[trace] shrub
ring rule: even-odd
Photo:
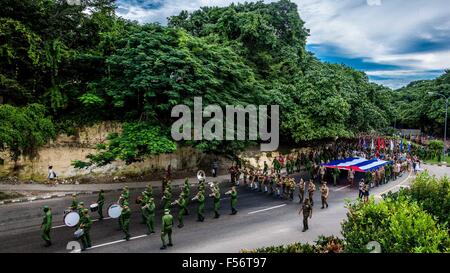
[[[349,211],[347,215],[349,218],[342,223],[342,233],[345,239],[346,245],[345,252],[354,252],[359,253],[370,251],[365,247],[369,242],[374,241],[378,242],[381,246],[383,252],[390,253],[433,253],[446,252],[450,251],[450,239],[447,230],[441,225],[437,223],[435,219],[420,207],[418,203],[401,193],[396,200],[389,197],[378,203],[374,202],[373,198],[366,204],[358,202],[351,204],[347,204]]]

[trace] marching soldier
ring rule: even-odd
[[[129,190],[127,186],[124,186],[123,188],[122,195],[125,201],[129,203],[130,194]]]
[[[214,211],[215,215],[214,218],[219,218],[220,216],[219,212],[220,208],[220,190],[218,186],[216,185],[213,189],[213,193],[210,194],[210,197],[213,197],[214,201]]]
[[[309,229],[308,224],[308,218],[312,219],[312,206],[310,203],[308,198],[306,198],[299,212],[299,215],[303,210],[303,228],[302,232],[304,232]]]
[[[267,163],[266,162],[265,160],[264,163],[263,174],[266,175],[268,174],[268,171],[269,167]]]
[[[308,187],[308,192],[310,205],[313,206],[314,202],[313,195],[316,189],[316,187],[313,181],[314,180],[310,180]]]
[[[87,248],[92,246],[89,232],[90,234],[90,229],[92,226],[92,220],[88,213],[89,211],[88,209],[84,209],[83,211],[83,215],[80,220],[80,229],[83,229],[83,234],[81,238],[82,245],[82,249],[80,250],[84,251]]]
[[[99,193],[97,201],[98,207],[99,220],[103,220],[103,208],[105,200],[104,194],[104,190],[102,188]]]
[[[146,190],[145,190],[147,194],[147,198],[152,198],[153,196],[153,188],[151,184],[148,184]]]
[[[172,196],[171,192],[167,186],[166,188],[163,195],[162,200],[162,205],[163,209],[169,209],[171,202]]]
[[[78,209],[78,203],[77,196],[74,192],[74,194],[72,194],[72,203],[70,207],[72,211],[73,210],[74,211]]]
[[[235,215],[237,212],[236,208],[237,202],[237,192],[235,186],[233,186],[231,190],[224,194],[232,196],[231,197],[231,215]]]
[[[339,177],[340,173],[340,170],[338,168],[334,168],[332,171],[333,179],[333,183],[335,187],[337,185],[337,181]]]
[[[125,240],[129,241],[130,237],[129,231],[129,227],[131,215],[131,211],[128,205],[124,205],[121,214],[120,219],[122,231],[125,233]]]
[[[281,164],[280,162],[276,157],[273,162],[273,167],[278,175],[279,173],[280,175],[281,168]]]
[[[179,208],[178,215],[178,222],[179,220],[178,228],[182,228],[184,225],[183,219],[186,214],[186,208],[187,204],[185,195],[183,191],[180,195],[179,199],[175,200],[176,201],[171,204],[173,205],[178,204]]]
[[[324,180],[320,188],[322,204],[321,210],[322,209],[326,208],[324,207],[328,208],[327,197],[328,199],[329,191],[329,187],[328,189],[327,184]]]
[[[77,208],[79,216],[80,216],[80,219],[83,215],[83,212],[85,208],[84,206],[84,202],[79,202],[78,204],[78,208]]]
[[[161,237],[162,243],[161,250],[166,249],[168,245],[169,247],[173,246],[172,241],[172,235],[173,217],[170,213],[170,210],[165,208],[164,215],[162,218]],[[167,234],[169,242],[166,247],[165,238]]]
[[[196,196],[192,199],[192,201],[196,200],[198,201],[197,214],[198,218],[197,221],[202,222],[204,221],[204,212],[205,198],[203,192],[203,190],[199,190],[199,191]]]
[[[44,215],[42,224],[41,225],[41,235],[42,239],[46,242],[45,247],[50,247],[48,246],[52,245],[50,235],[50,233],[52,225],[52,213],[50,208],[46,205],[43,208]]]
[[[152,197],[150,197],[147,201],[147,202],[143,208],[143,210],[145,217],[146,221],[146,225],[148,229],[147,235],[149,235],[152,233],[154,233],[154,226],[155,214],[156,206],[154,202],[154,198]]]
[[[301,204],[303,203],[305,188],[305,183],[303,179],[304,178],[301,178],[298,184],[299,190],[298,196],[299,198],[299,203]]]

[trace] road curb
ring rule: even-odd
[[[38,196],[27,197],[18,199],[9,199],[1,201],[0,200],[0,205],[3,205],[15,203],[21,203],[53,199],[58,198],[62,198],[68,196],[72,196],[73,193],[76,193],[78,195],[99,194],[100,190],[97,190],[93,191],[83,191],[79,192],[73,191],[67,191],[66,193],[58,194],[54,194]],[[117,189],[105,190],[104,189],[105,194],[107,192],[121,192],[122,188]],[[133,187],[129,187],[130,190],[134,190],[146,188],[147,186],[142,185],[144,186]],[[172,187],[177,189],[182,187],[185,183],[181,184],[173,185],[174,186]],[[159,186],[152,186],[152,189],[157,189],[162,188]],[[197,183],[189,183],[191,187],[193,187],[197,185]],[[218,182],[221,183],[226,182],[229,180],[225,180]]]

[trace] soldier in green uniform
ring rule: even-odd
[[[277,158],[275,158],[273,162],[273,167],[278,175],[279,173],[280,175],[281,168],[281,164]]]
[[[313,178],[313,167],[311,161],[306,159],[306,165],[305,167],[310,179]]]
[[[99,220],[103,220],[103,208],[105,200],[104,194],[104,190],[102,188],[99,193],[97,201],[98,207]]]
[[[301,178],[298,184],[299,190],[298,195],[299,199],[299,203],[301,204],[303,203],[305,188],[305,183],[303,179],[304,178]]]
[[[303,210],[303,228],[302,232],[304,232],[309,229],[308,224],[308,218],[312,218],[312,207],[309,201],[309,198],[306,198],[299,212],[299,215]]]
[[[83,212],[85,208],[84,206],[84,202],[80,202],[78,203],[78,207],[77,209],[80,219],[82,218],[84,214]],[[80,221],[77,226],[77,228],[79,227],[80,223]]]
[[[130,221],[131,215],[131,211],[128,205],[124,205],[122,210],[120,218],[122,230],[125,234],[125,238],[124,239],[128,241],[130,239],[129,228]]]
[[[176,201],[171,204],[173,205],[178,204],[179,208],[178,215],[178,222],[179,220],[178,228],[180,228],[184,227],[184,223],[183,220],[186,213],[187,207],[186,209],[187,204],[186,197],[183,191],[180,195],[179,197]]]
[[[340,170],[338,168],[334,168],[332,171],[333,181],[333,185],[335,186],[337,185],[337,181],[339,177],[340,173]]]
[[[89,233],[92,226],[92,220],[88,213],[89,211],[88,209],[84,209],[83,211],[83,215],[80,220],[80,228],[84,231],[82,236],[81,239],[82,245],[82,249],[80,250],[84,251],[87,248],[92,246],[91,243],[90,235]]]
[[[314,180],[310,180],[309,182],[308,189],[309,201],[311,206],[315,205],[314,204],[314,202],[313,195],[316,189],[316,187],[313,181]]]
[[[267,163],[266,162],[265,160],[264,162],[263,175],[267,175],[268,173],[269,167]]]
[[[192,201],[196,200],[198,201],[197,214],[198,218],[197,221],[203,222],[204,220],[204,212],[205,198],[203,192],[203,190],[199,190],[199,191],[196,196],[192,199]]]
[[[43,208],[44,215],[42,224],[41,225],[41,236],[43,240],[44,240],[46,244],[44,245],[47,247],[51,245],[52,244],[51,242],[50,233],[52,225],[52,213],[50,208],[46,205]]]
[[[231,190],[226,193],[226,194],[231,196],[231,215],[235,215],[237,212],[236,208],[237,202],[237,192],[235,186],[233,186]]]
[[[123,188],[122,195],[125,201],[127,201],[129,203],[130,194],[129,190],[127,186],[124,186]]]
[[[185,215],[189,215],[189,211],[188,208],[190,201],[190,193],[191,195],[190,185],[187,177],[184,182],[183,189],[183,191],[186,203],[186,211]]]
[[[146,222],[146,223],[148,230],[147,235],[154,233],[154,225],[155,215],[156,205],[155,205],[153,197],[149,197],[151,198],[148,198],[147,202],[143,208],[143,212],[145,216]]]
[[[162,219],[161,235],[162,245],[160,249],[166,249],[168,245],[169,247],[173,246],[172,241],[172,237],[173,217],[170,213],[170,211],[169,209],[165,209]],[[166,247],[165,237],[168,236],[169,243],[168,243]]]
[[[72,202],[70,208],[74,211],[78,209],[78,203],[77,196],[74,192],[74,194],[72,194]]]
[[[210,197],[213,197],[214,203],[214,211],[215,215],[214,218],[219,218],[220,216],[219,212],[220,208],[220,190],[218,186],[216,184],[213,189],[213,193],[210,194]]]
[[[147,198],[152,198],[153,196],[153,189],[151,184],[148,184],[146,190],[145,190],[147,194]]]
[[[167,186],[166,188],[163,195],[162,200],[162,208],[165,210],[170,208],[172,196],[171,192]]]

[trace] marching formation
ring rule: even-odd
[[[177,221],[178,219],[178,228],[184,228],[184,217],[190,214],[188,207],[191,202],[197,202],[197,221],[202,222],[205,220],[205,200],[208,196],[213,199],[214,219],[220,218],[221,195],[219,184],[214,182],[209,183],[210,194],[206,193],[207,186],[205,184],[206,177],[203,171],[199,171],[198,178],[197,194],[191,198],[191,186],[187,177],[182,185],[180,194],[176,200],[172,202],[172,189],[171,180],[167,177],[162,180],[162,195],[160,204],[163,214],[161,221],[161,239],[162,245],[160,249],[164,249],[173,246],[172,237],[172,233],[174,222],[174,218],[171,213],[171,209],[177,206],[178,210]],[[83,251],[92,246],[90,232],[93,222],[89,212],[97,212],[99,216],[98,220],[103,220],[103,209],[105,202],[104,190],[100,190],[98,195],[97,202],[89,206],[89,209],[85,207],[84,202],[78,201],[77,195],[73,193],[71,206],[64,211],[64,222],[66,226],[75,228],[74,237],[81,241]],[[118,230],[124,233],[126,242],[130,240],[129,228],[131,219],[130,198],[130,192],[126,185],[123,189],[117,202],[113,203],[108,207],[107,211],[110,218],[118,219]],[[142,219],[141,224],[145,224],[147,228],[147,236],[155,232],[155,216],[157,208],[153,192],[153,187],[149,184],[143,192],[136,198],[135,203],[139,205],[141,215]],[[47,206],[43,206],[44,216],[41,228],[41,236],[44,241],[46,247],[52,245],[50,236],[50,232],[52,225],[52,214],[51,209]],[[237,214],[237,191],[235,186],[232,186],[230,190],[223,194],[230,196],[231,215]]]

